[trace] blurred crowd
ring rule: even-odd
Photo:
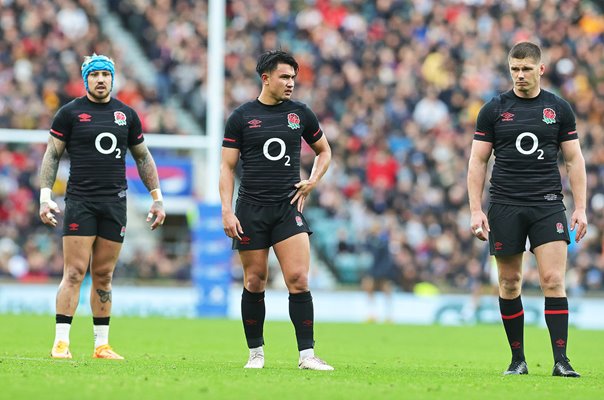
[[[226,59],[226,113],[259,94],[259,82],[255,70],[257,54],[278,47],[292,52],[300,64],[294,97],[312,106],[333,148],[333,163],[313,197],[317,208],[323,211],[318,220],[331,220],[339,233],[331,251],[321,252],[338,276],[341,254],[368,254],[366,265],[359,261],[357,282],[372,269],[373,259],[390,268],[388,275],[402,290],[412,290],[422,281],[444,288],[468,290],[488,272],[484,244],[474,239],[470,231],[465,176],[476,116],[481,106],[493,96],[511,88],[507,65],[507,51],[516,41],[531,40],[543,46],[546,71],[541,85],[569,100],[577,116],[577,127],[587,164],[589,234],[580,244],[571,246],[568,277],[570,290],[576,294],[603,290],[604,280],[603,235],[604,229],[604,18],[596,2],[573,0],[292,0],[227,0]],[[3,2],[0,28],[0,118],[6,127],[47,129],[56,107],[82,90],[79,68],[81,55],[95,51],[116,56],[115,38],[100,35],[92,1],[54,1],[15,0]],[[107,0],[109,7],[137,39],[158,72],[156,88],[145,87],[136,81],[136,70],[125,68],[121,90],[129,89],[126,100],[147,117],[147,131],[176,132],[178,128],[153,121],[169,98],[176,97],[204,124],[206,78],[208,2],[189,0]],[[24,193],[0,189],[2,230],[34,229],[33,210],[24,210],[23,223],[10,207],[22,197],[35,198],[37,193],[32,171],[41,156],[39,148],[26,153],[23,168],[8,160],[14,152],[3,144],[0,176]],[[539,287],[534,265],[526,263],[525,285]],[[567,209],[573,208],[568,182],[563,170]],[[307,147],[302,162],[309,171],[314,155]],[[318,228],[313,241],[324,241]],[[60,12],[72,21],[61,23]],[[11,237],[11,232],[0,232],[1,238]]]

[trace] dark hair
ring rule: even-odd
[[[508,59],[511,58],[521,59],[530,58],[538,62],[542,61],[541,60],[541,50],[539,46],[531,42],[521,42],[514,45],[510,51],[508,55]]]
[[[273,51],[268,51],[260,55],[258,58],[256,69],[257,72],[260,77],[265,73],[270,73],[277,69],[278,64],[287,64],[293,67],[296,74],[298,73],[299,67],[297,62],[294,57],[287,53],[281,50],[271,50]]]

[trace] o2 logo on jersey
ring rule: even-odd
[[[102,154],[110,154],[116,152],[115,158],[121,158],[121,149],[117,148],[117,139],[115,135],[109,132],[105,132],[98,134],[95,140],[95,146],[97,150]],[[102,144],[102,140],[106,138],[110,139],[110,146],[107,147],[107,143],[106,139]]]
[[[538,148],[539,144],[538,137],[534,134],[530,132],[526,132],[519,134],[516,140],[516,148],[521,154],[526,155],[531,155],[536,152],[538,153],[537,159],[544,159],[544,150]],[[531,147],[527,150],[523,147],[522,142],[524,138],[528,138],[532,143]]]
[[[115,111],[114,114],[114,121],[117,125],[121,126],[125,126],[127,123],[127,118],[125,114],[121,111]]]
[[[265,157],[269,160],[273,161],[277,161],[285,158],[286,160],[284,166],[290,166],[290,155],[285,155],[286,149],[286,144],[282,139],[278,138],[272,138],[267,140],[264,144],[263,149],[263,153]],[[269,146],[273,143],[277,143],[279,146],[279,153],[276,155],[272,155],[269,151]]]

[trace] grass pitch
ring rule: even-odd
[[[48,356],[54,335],[54,316],[0,315],[0,399],[146,399],[264,399],[346,399],[506,399],[601,399],[604,392],[604,332],[570,329],[569,354],[573,365],[584,376],[578,380],[550,376],[553,364],[547,329],[527,328],[525,334],[529,375],[502,377],[510,358],[502,326],[463,327],[341,324],[321,323],[316,325],[317,354],[336,368],[334,372],[302,371],[297,368],[297,352],[293,327],[287,322],[267,322],[265,327],[266,365],[264,370],[246,370],[242,368],[248,357],[240,321],[113,317],[111,324],[111,345],[127,359],[123,361],[95,360],[91,358],[93,343],[91,317],[75,317],[71,333],[72,360],[52,360]]]

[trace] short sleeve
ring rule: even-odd
[[[309,107],[305,106],[304,110],[305,114],[305,128],[302,136],[307,143],[310,144],[314,143],[320,139],[324,135],[320,127],[318,119],[314,113]]]
[[[72,120],[70,117],[70,113],[63,106],[56,114],[53,120],[50,131],[50,135],[62,141],[68,141],[70,137],[72,128]]]
[[[560,117],[560,128],[558,136],[558,141],[561,142],[578,139],[578,136],[576,128],[576,121],[575,116],[571,107],[569,103],[561,98],[560,110],[561,108]]]
[[[476,124],[474,135],[474,140],[484,141],[489,142],[494,142],[494,123],[493,112],[494,102],[491,100],[480,109],[477,119]]]
[[[224,135],[223,142],[222,146],[224,147],[240,149],[242,144],[241,142],[242,138],[243,124],[242,117],[240,113],[235,110],[229,117],[226,122]]]
[[[142,125],[139,117],[137,113],[133,110],[131,110],[132,117],[131,122],[129,126],[128,141],[128,146],[133,146],[142,143],[144,140],[144,136],[142,130]]]

